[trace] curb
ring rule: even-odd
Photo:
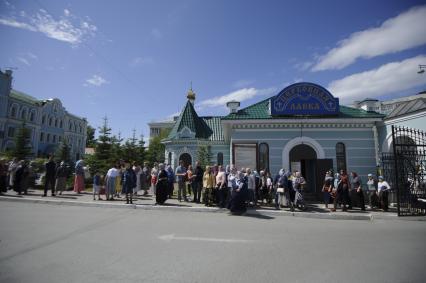
[[[4,196],[0,196],[0,201],[36,203],[40,204],[63,205],[73,206],[92,207],[116,208],[127,209],[158,210],[167,211],[205,212],[214,213],[227,213],[229,210],[213,207],[185,207],[162,205],[132,204],[97,203],[91,202],[71,201],[31,198],[20,198]],[[258,210],[248,209],[246,215],[257,217],[255,216],[286,216],[308,218],[338,220],[362,220],[366,221],[381,220],[401,220],[397,216],[383,215],[377,215],[367,214],[363,215],[355,214],[342,214],[326,213],[304,212],[294,212],[279,210],[270,210],[260,209]],[[426,221],[426,217],[425,219],[415,219],[419,221]]]

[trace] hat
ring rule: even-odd
[[[382,179],[383,181],[384,177],[383,176],[379,176],[378,179]]]
[[[373,176],[370,172],[370,174],[368,174],[368,177],[372,177]]]

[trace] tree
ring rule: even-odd
[[[67,139],[63,139],[58,148],[55,155],[57,161],[64,161],[68,163],[70,160],[70,152],[71,150],[66,140]]]
[[[104,116],[103,121],[104,119],[103,125],[99,129],[99,135],[98,140],[95,147],[95,153],[92,157],[88,158],[86,156],[86,163],[90,166],[91,173],[95,173],[97,171],[102,172],[106,172],[110,167],[112,162],[111,157],[112,159],[112,146],[111,129],[108,125],[108,118]]]
[[[138,140],[137,153],[137,161],[141,166],[145,161],[146,156],[145,148],[145,144],[144,137],[145,136],[141,135],[139,141]]]
[[[204,168],[210,164],[211,157],[210,146],[203,145],[199,145],[197,151],[197,158],[200,163],[200,165]]]
[[[87,127],[87,134],[86,147],[90,147],[92,148],[96,146],[95,132],[95,128],[94,128],[89,125]]]
[[[161,129],[160,134],[157,136],[151,139],[148,148],[147,157],[148,161],[152,164],[156,162],[159,163],[163,163],[165,160],[165,145],[160,142],[169,135],[170,129]]]
[[[122,148],[123,155],[122,156],[123,159],[129,161],[129,162],[138,161],[138,149],[136,135],[136,131],[137,130],[133,129],[133,133],[132,138],[128,139],[125,143]]]
[[[31,156],[32,155],[32,151],[30,141],[30,129],[26,128],[26,126],[25,122],[23,122],[22,127],[18,129],[17,136],[16,134],[15,141],[15,147],[11,150],[11,155],[19,160],[23,160]]]

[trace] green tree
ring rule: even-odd
[[[200,165],[204,168],[209,165],[210,165],[211,155],[210,146],[203,145],[199,145],[197,151],[197,158],[200,163]]]
[[[103,125],[99,129],[99,135],[98,140],[95,147],[95,151],[94,155],[90,157],[86,156],[86,162],[89,166],[92,174],[98,171],[104,173],[109,169],[111,165],[112,149],[112,144],[111,129],[108,124],[108,117],[103,117]]]
[[[32,156],[32,151],[30,141],[30,129],[26,128],[26,125],[24,121],[22,125],[20,128],[19,128],[15,138],[15,146],[11,151],[11,155],[14,157],[18,158],[18,160],[23,160],[31,156]]]
[[[137,162],[141,165],[143,165],[144,162],[146,157],[145,144],[144,137],[145,136],[141,135],[139,141],[138,140],[137,153]]]
[[[153,137],[150,141],[148,148],[147,157],[148,161],[152,164],[156,162],[161,163],[165,161],[165,145],[160,142],[169,135],[170,129],[162,129],[157,137]]]
[[[62,161],[69,162],[70,160],[70,152],[71,150],[66,140],[67,139],[63,139],[56,151],[55,156],[57,161]]]
[[[133,134],[131,138],[127,140],[123,146],[122,147],[122,158],[131,162],[136,161],[138,161],[138,148],[136,136],[136,131],[137,130],[133,129]]]
[[[88,125],[87,128],[87,134],[86,147],[90,147],[92,148],[96,146],[95,132],[96,130],[92,126]]]

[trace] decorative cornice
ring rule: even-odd
[[[315,128],[370,128],[374,126],[374,124],[366,123],[309,123],[308,121],[305,123],[298,123],[274,124],[270,123],[254,124],[233,124],[231,129],[286,129]]]

